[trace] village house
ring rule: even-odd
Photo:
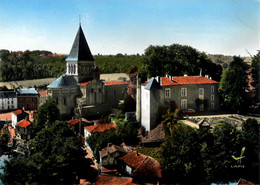
[[[26,141],[29,141],[31,138],[31,127],[32,123],[28,118],[27,116],[26,119],[21,120],[16,126],[15,131],[16,129],[16,136],[17,136]]]
[[[84,127],[84,135],[85,139],[89,137],[90,136],[95,133],[99,133],[115,130],[116,126],[116,124],[114,123],[101,123],[103,124],[98,124],[90,126],[88,126]],[[85,144],[87,147],[87,144],[85,140]]]
[[[74,115],[77,117],[88,116],[93,116],[105,114],[108,114],[112,112],[113,107],[117,107],[119,101],[125,99],[127,95],[127,82],[121,80],[113,81],[108,81],[100,80],[100,75],[99,68],[95,66],[95,60],[91,53],[87,41],[80,25],[70,52],[66,60],[66,73],[53,82],[48,86],[47,85],[48,91],[47,92],[49,97],[56,100],[62,118],[68,118]]]
[[[18,108],[20,109],[25,108],[27,110],[33,110],[38,109],[38,101],[39,95],[35,88],[25,88],[21,89],[16,89],[17,93]]]
[[[125,173],[133,177],[133,181],[135,182],[142,183],[152,183],[157,184],[162,177],[162,173],[160,163],[154,159],[148,156],[146,156],[136,151],[132,151],[119,159],[122,165],[122,171],[127,172]]]
[[[141,122],[142,126],[148,131],[149,131],[157,126],[159,118],[159,108],[169,108],[172,103],[176,104],[176,105],[180,110],[193,109],[197,111],[214,111],[219,110],[219,104],[218,83],[210,78],[209,76],[184,76],[177,76],[179,77],[172,76],[160,77],[152,78],[148,81],[142,84],[140,83],[140,79],[138,79],[137,89],[137,93],[136,114],[137,120]]]
[[[0,111],[9,110],[17,109],[17,96],[15,91],[0,91]]]
[[[118,159],[123,156],[127,154],[128,152],[123,148],[119,146],[109,143],[108,142],[108,146],[99,151],[100,158],[100,162],[101,166],[116,166],[118,162]]]
[[[29,114],[23,110],[19,109],[11,112],[12,118],[12,126],[14,129],[19,122],[27,117],[29,117]]]

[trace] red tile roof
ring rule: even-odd
[[[32,122],[24,119],[23,120],[19,122],[16,126],[22,127],[25,128],[32,124]]]
[[[0,114],[0,120],[12,120],[12,116],[11,112],[7,112],[9,113],[4,113]]]
[[[132,184],[132,178],[130,177],[120,177],[107,174],[103,174],[101,173],[98,178],[95,184],[97,185],[101,184],[100,185],[108,184],[113,185],[123,185]]]
[[[72,119],[74,120],[69,120],[68,123],[72,125],[74,125],[80,122],[80,120],[78,119]]]
[[[125,163],[130,166],[134,168],[136,168],[145,160],[146,156],[137,152],[138,151],[133,151],[124,156],[119,159],[125,162],[123,163]]]
[[[115,123],[105,123],[96,125],[88,126],[84,127],[91,133],[103,132],[107,131],[114,130],[116,127]]]
[[[101,150],[100,151],[100,156],[103,157],[107,156],[107,155],[117,151],[123,153],[125,153],[126,155],[127,151],[125,151],[125,149],[121,147],[116,145],[113,145],[111,146],[106,147]]]
[[[127,82],[123,81],[104,81],[105,83],[105,85],[118,85],[127,84]]]
[[[178,82],[176,83],[182,85],[191,84],[217,84],[218,82],[208,78],[201,76],[183,76],[181,77],[173,77],[173,81]]]
[[[162,172],[160,164],[158,161],[148,156],[138,167],[133,174],[133,177],[139,177],[143,179],[148,179],[152,177],[162,178]]]
[[[82,85],[86,85],[90,83],[92,81],[89,81],[80,83],[78,84]]]
[[[164,86],[181,85],[201,84],[217,84],[218,82],[208,78],[201,76],[179,76],[175,77],[172,77],[173,80],[171,81],[169,77],[161,77],[161,85]],[[145,86],[146,86],[149,82],[149,81],[142,84]]]
[[[16,115],[18,115],[22,113],[23,111],[19,109],[11,112],[14,113]]]

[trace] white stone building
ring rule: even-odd
[[[17,109],[17,96],[16,92],[12,91],[0,91],[0,111],[6,110],[10,110]]]

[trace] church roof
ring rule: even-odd
[[[88,45],[82,29],[80,25],[76,35],[74,42],[71,49],[70,53],[67,58],[66,61],[72,61],[74,62],[87,60],[88,61],[94,61],[94,59],[92,55]]]
[[[46,87],[51,88],[67,88],[75,86],[77,86],[77,82],[73,76],[68,76],[64,75],[62,76],[61,76],[49,85]]]
[[[152,77],[150,81],[146,86],[145,89],[149,90],[153,89],[157,89],[160,88],[160,84],[158,83],[154,77]]]

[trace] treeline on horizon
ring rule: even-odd
[[[118,53],[117,55],[95,55],[95,63],[99,68],[101,73],[126,73],[130,67],[136,66],[144,79],[152,76],[169,74],[170,75],[177,76],[186,74],[191,75],[199,75],[201,68],[203,75],[210,75],[214,80],[219,81],[222,71],[222,67],[226,68],[229,65],[231,56],[217,55],[207,55],[203,52],[200,52],[194,48],[187,46],[177,44],[173,44],[169,46],[152,46],[152,45],[145,49],[144,55],[130,55]],[[52,52],[43,50],[28,51],[30,50],[23,51],[11,52],[7,50],[0,50],[0,81],[10,81],[25,80],[45,78],[55,78],[65,73],[65,63],[66,55],[61,56],[53,54]]]

